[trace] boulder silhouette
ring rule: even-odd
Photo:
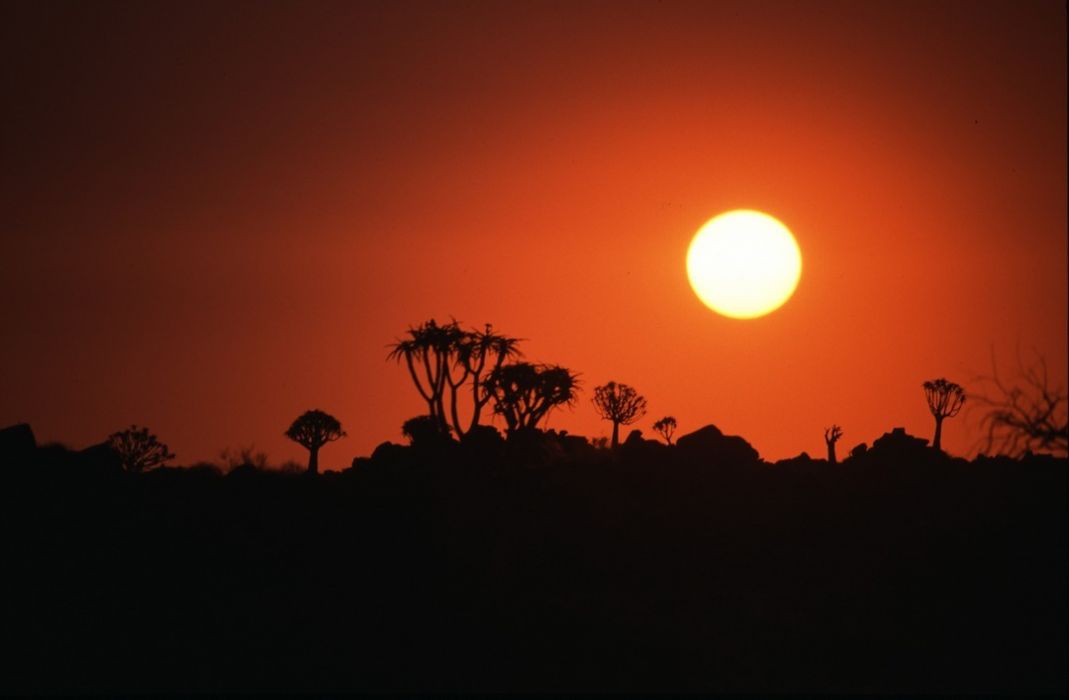
[[[816,465],[824,466],[828,464],[827,459],[813,459],[805,450],[798,455],[780,460],[774,463],[774,467],[785,468],[805,469],[813,467]]]
[[[662,455],[672,448],[658,440],[652,440],[644,438],[641,429],[632,429],[620,447],[620,454],[632,462],[652,462],[658,460],[658,455]]]
[[[928,440],[907,434],[903,427],[895,427],[889,432],[874,440],[872,447],[868,451],[868,455],[872,458],[887,461],[922,461],[928,456]]]
[[[505,439],[497,429],[488,425],[476,425],[469,430],[461,443],[463,458],[477,463],[489,462],[499,458],[505,448]]]
[[[120,456],[115,449],[106,443],[100,443],[88,447],[75,454],[80,469],[95,476],[112,476],[122,473],[123,469]]]
[[[351,466],[342,472],[345,473],[362,469],[365,469],[372,464],[372,460],[368,457],[361,456],[357,456],[352,459]]]
[[[743,465],[756,463],[760,459],[757,451],[742,437],[725,435],[714,425],[710,424],[693,432],[679,437],[676,443],[677,452],[686,459],[728,465]]]
[[[566,430],[558,432],[558,439],[565,453],[574,459],[589,456],[596,450],[586,436],[568,434]]]
[[[25,423],[21,423],[0,429],[0,462],[14,463],[23,462],[31,456],[36,448],[36,440],[30,425]]]
[[[536,428],[521,428],[513,431],[507,435],[504,454],[506,463],[524,466],[537,466],[544,465],[559,461],[564,455],[564,450],[557,436]]]
[[[410,449],[409,447],[386,441],[377,446],[373,451],[370,458],[373,463],[377,465],[395,467],[408,463]]]

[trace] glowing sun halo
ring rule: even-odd
[[[794,237],[780,221],[762,212],[751,210],[734,210],[716,216],[701,227],[692,240],[687,253],[687,272],[692,288],[704,304],[724,316],[743,319],[758,317],[770,313],[786,302],[796,289],[801,273],[801,254]]]

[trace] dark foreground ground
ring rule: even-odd
[[[1066,460],[984,460],[972,464],[938,458],[872,463],[725,466],[678,459],[668,451],[650,449],[522,467],[511,460],[412,455],[367,461],[347,473],[308,478],[241,470],[224,478],[207,470],[166,470],[140,475],[101,473],[34,460],[1,465],[5,653],[0,691],[19,691],[658,690],[697,691],[931,691],[1066,692]]]

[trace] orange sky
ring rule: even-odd
[[[276,462],[305,455],[281,433],[304,409],[319,407],[339,417],[350,437],[323,450],[323,465],[341,468],[385,439],[400,441],[400,423],[424,409],[403,368],[385,361],[387,346],[412,323],[452,317],[521,337],[528,359],[562,364],[581,373],[585,389],[575,410],[553,413],[549,426],[593,436],[610,434],[589,403],[593,386],[612,379],[635,385],[650,401],[644,431],[662,414],[677,416],[682,434],[710,422],[749,439],[766,460],[823,451],[822,429],[839,422],[846,448],[897,426],[930,438],[932,425],[919,384],[941,375],[971,388],[994,352],[1009,372],[1015,347],[1039,349],[1063,384],[1067,365],[1066,10],[1061,2],[665,2],[451,3],[8,4],[0,13],[0,54],[5,102],[2,176],[4,341],[0,349],[0,424],[29,421],[41,439],[84,447],[131,423],[148,424],[186,464],[252,442]],[[740,206],[770,212],[792,229],[804,254],[803,276],[794,298],[770,316],[748,322],[719,317],[699,303],[686,281],[684,259],[691,235],[712,215]],[[961,455],[975,445],[977,414],[947,422],[943,447]]]

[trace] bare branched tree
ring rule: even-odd
[[[675,418],[671,416],[666,416],[655,422],[652,427],[657,433],[661,435],[668,445],[672,445],[672,438],[677,427],[677,422]]]
[[[611,421],[613,426],[611,445],[614,450],[619,444],[619,425],[631,425],[645,415],[647,402],[635,389],[628,385],[611,381],[606,384],[595,388],[595,394],[592,400],[596,410],[603,419]]]
[[[494,400],[494,412],[505,418],[508,433],[527,428],[535,428],[556,407],[574,404],[579,384],[576,374],[561,366],[520,362],[497,366],[485,380],[485,390]]]
[[[837,464],[836,449],[836,444],[843,434],[841,427],[833,424],[830,428],[826,428],[824,432],[824,437],[827,448],[827,459],[830,464]]]
[[[986,410],[981,423],[985,433],[985,452],[995,451],[1012,456],[1019,456],[1027,451],[1045,451],[1062,456],[1069,455],[1069,394],[1064,386],[1052,384],[1045,359],[1037,352],[1034,360],[1027,367],[1017,353],[1018,377],[1015,383],[1009,384],[999,376],[995,360],[992,355],[992,375],[978,378],[986,390],[981,394],[970,394],[970,398]]]
[[[317,409],[308,411],[295,419],[284,435],[310,451],[307,473],[312,474],[318,473],[318,451],[326,444],[346,436],[339,421],[331,415]]]
[[[138,473],[161,466],[174,457],[166,445],[160,442],[156,435],[150,433],[148,428],[132,425],[129,429],[115,433],[109,436],[107,443],[118,455],[123,468],[129,472]]]
[[[924,382],[923,386],[928,406],[935,420],[935,431],[932,446],[937,450],[941,450],[941,434],[943,419],[957,415],[966,401],[966,396],[962,387],[943,378]]]

